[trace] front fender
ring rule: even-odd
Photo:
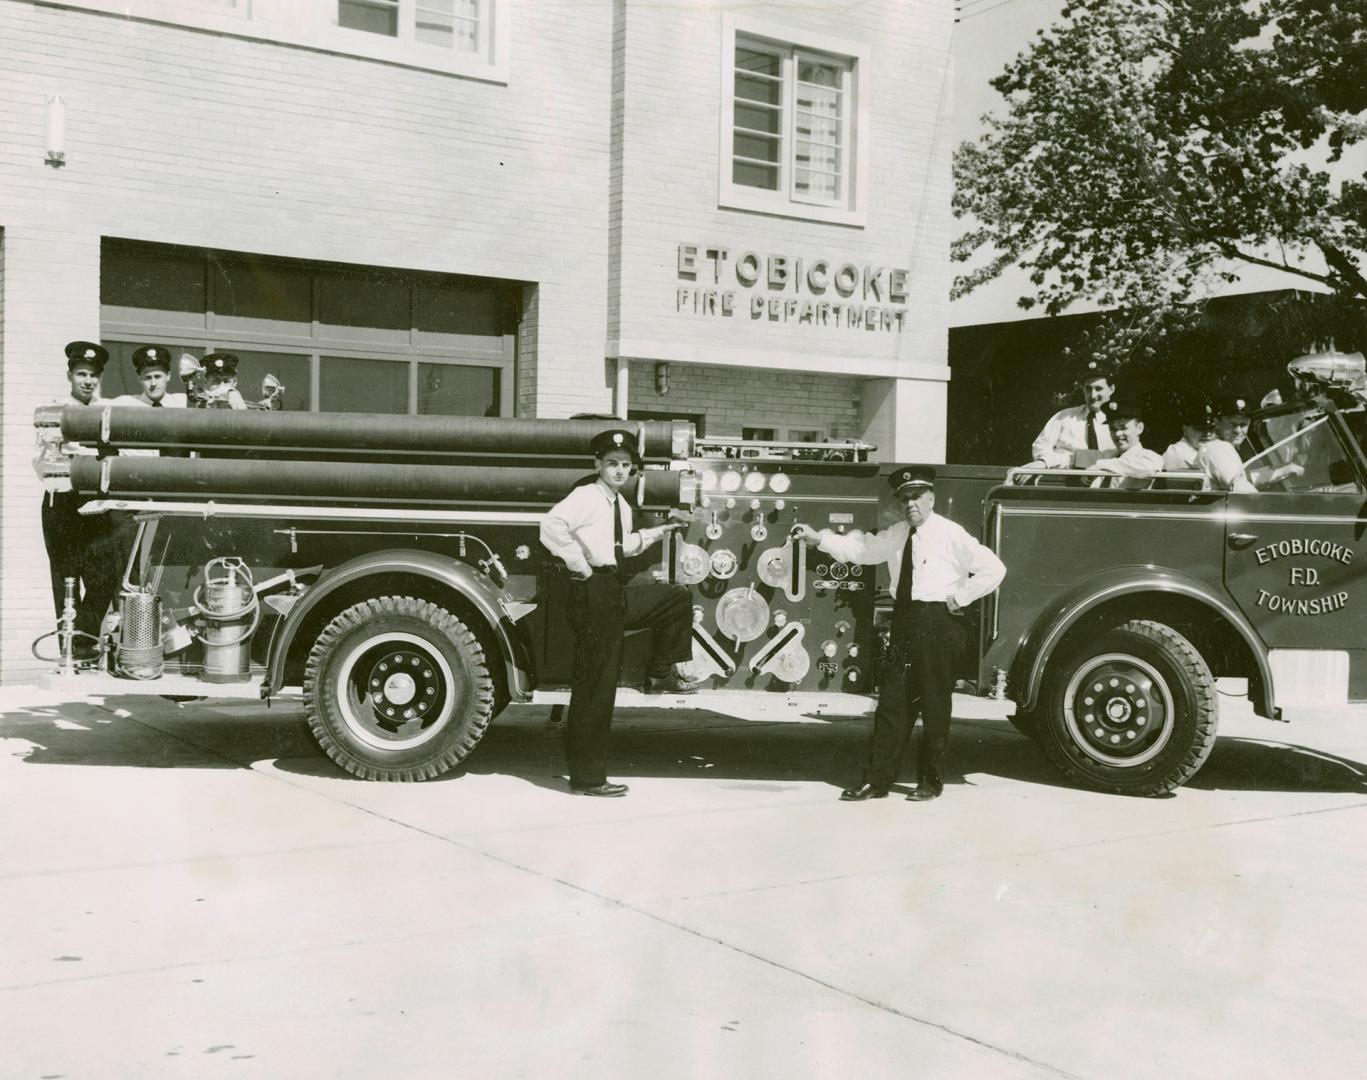
[[[402,574],[424,578],[451,588],[468,600],[484,619],[496,639],[505,667],[510,700],[529,701],[534,684],[529,650],[517,632],[510,615],[511,598],[484,575],[464,562],[427,551],[401,549],[367,553],[326,572],[277,625],[269,646],[266,678],[262,687],[262,697],[278,692],[284,682],[287,661],[301,626],[331,596],[339,590],[371,576]]]
[[[1250,622],[1229,599],[1200,581],[1170,569],[1150,566],[1128,566],[1112,568],[1083,579],[1041,612],[1024,637],[1013,664],[1012,683],[1019,688],[1015,699],[1023,711],[1037,705],[1047,663],[1064,637],[1081,619],[1101,605],[1122,596],[1143,593],[1157,593],[1184,597],[1197,601],[1233,628],[1250,650],[1258,670],[1261,695],[1255,702],[1261,715],[1275,716],[1273,680],[1266,649]]]

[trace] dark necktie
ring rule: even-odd
[[[912,587],[914,571],[913,550],[913,539],[917,530],[910,529],[903,550],[897,590],[894,602],[894,609],[908,607],[912,599]]]
[[[156,400],[151,403],[151,407],[162,407],[162,400]]]
[[[612,504],[614,531],[614,558],[616,565],[620,570],[624,563],[624,536],[619,501],[619,496],[614,493],[612,500]]]
[[[1088,412],[1086,420],[1086,445],[1089,450],[1099,450],[1099,442],[1096,427],[1097,421],[1099,417],[1098,413]]]

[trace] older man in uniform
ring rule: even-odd
[[[1096,361],[1090,361],[1081,374],[1078,383],[1084,404],[1060,410],[1050,418],[1032,445],[1032,466],[1054,468],[1085,467],[1098,457],[1114,451],[1115,445],[1104,408],[1114,395],[1115,383],[1111,369]],[[1088,451],[1085,461],[1079,451]]]
[[[661,583],[624,583],[624,560],[647,549],[670,531],[684,527],[678,521],[637,531],[633,529],[631,508],[619,492],[638,463],[633,432],[618,428],[600,433],[591,442],[598,478],[576,487],[544,516],[540,529],[541,543],[565,566],[571,578],[569,611],[574,639],[574,663],[566,735],[570,790],[576,794],[617,798],[627,793],[627,785],[607,782],[606,752],[622,658],[623,637],[625,630],[647,628],[654,630],[647,691],[690,693],[676,666],[690,660],[692,612],[687,587]]]
[[[950,728],[955,661],[966,643],[965,607],[996,589],[1006,573],[999,557],[957,524],[935,513],[935,471],[928,466],[907,466],[888,477],[905,517],[882,532],[841,534],[797,523],[791,534],[818,544],[821,550],[843,561],[866,564],[887,563],[895,602],[888,653],[883,662],[873,733],[862,783],[841,793],[841,801],[855,801],[886,797],[897,778],[919,712],[924,725],[917,760],[918,784],[909,801],[928,801],[941,795],[943,784],[941,770]]]
[[[65,599],[65,578],[75,579],[76,630],[96,637],[102,620],[116,594],[123,567],[117,556],[115,529],[107,515],[83,516],[78,511],[86,498],[73,491],[46,493],[41,508],[42,529],[48,558],[55,613],[60,619]],[[99,396],[99,382],[109,356],[105,347],[90,341],[74,341],[65,346],[69,392],[55,404],[86,407],[104,403]],[[76,639],[76,655],[87,658],[94,650],[89,638]],[[74,453],[94,455],[96,449],[72,445],[65,448]]]

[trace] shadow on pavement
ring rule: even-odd
[[[88,705],[33,706],[9,710],[0,724],[0,738],[29,744],[10,751],[27,764],[114,767],[233,769],[271,760],[281,772],[335,779],[349,778],[317,749],[296,707],[231,706],[222,702],[150,705],[145,697],[108,698],[104,709]],[[749,721],[708,713],[630,711],[615,724],[609,751],[609,773],[614,779],[704,777],[742,790],[749,783],[769,789],[776,783],[822,782],[838,790],[859,780],[872,719],[867,716],[825,716],[820,724]],[[1228,736],[1219,738],[1207,764],[1187,785],[1196,789],[1333,793],[1367,791],[1367,764],[1302,746]],[[545,709],[522,706],[495,721],[466,763],[440,779],[449,782],[467,775],[507,774],[551,790],[565,791],[565,768],[561,730],[547,728]],[[945,775],[946,785],[972,785],[978,775],[1049,787],[1070,787],[1035,743],[1004,724],[967,720],[954,723]],[[899,790],[910,791],[915,775],[915,748],[904,766]]]

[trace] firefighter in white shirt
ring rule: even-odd
[[[143,388],[143,393],[123,395],[109,403],[121,406],[183,408],[187,407],[186,395],[182,393],[168,393],[169,381],[172,363],[170,349],[160,345],[143,345],[132,353],[131,361]]]
[[[687,587],[662,583],[624,583],[624,560],[645,550],[670,531],[684,527],[678,521],[637,531],[632,528],[632,510],[619,492],[637,464],[634,433],[621,428],[600,433],[590,443],[598,474],[596,481],[576,487],[544,516],[540,529],[541,542],[567,569],[571,578],[570,615],[575,647],[571,694],[566,725],[566,751],[571,792],[604,798],[626,795],[627,785],[607,782],[606,752],[622,658],[623,634],[628,629],[652,628],[652,657],[648,672],[647,692],[690,693],[694,689],[683,680],[676,666],[691,660],[692,609]]]
[[[882,666],[874,728],[862,783],[841,793],[843,802],[886,797],[900,770],[918,713],[924,724],[917,760],[918,783],[908,800],[925,801],[936,798],[944,788],[941,769],[950,727],[955,661],[965,645],[967,627],[962,613],[967,605],[996,589],[1006,573],[1000,559],[959,525],[934,513],[934,470],[928,466],[907,466],[892,473],[889,480],[903,509],[904,519],[881,532],[840,534],[798,523],[791,534],[818,544],[821,550],[844,561],[866,564],[887,563],[895,602],[888,653]]]
[[[1100,474],[1099,478],[1091,483],[1095,487],[1143,488],[1148,486],[1148,481],[1163,468],[1163,456],[1142,446],[1142,437],[1145,427],[1140,410],[1136,405],[1112,400],[1106,403],[1106,410],[1117,450],[1116,456],[1098,460],[1086,470],[1089,474]]]
[[[1095,454],[1104,454],[1116,448],[1103,407],[1111,400],[1115,390],[1115,382],[1111,369],[1095,361],[1089,361],[1077,383],[1083,399],[1083,405],[1063,409],[1052,416],[1032,444],[1032,467],[1069,468],[1075,466],[1075,453],[1082,450],[1091,451]]]
[[[1215,413],[1213,403],[1203,399],[1189,399],[1180,403],[1178,410],[1178,418],[1182,427],[1182,438],[1169,445],[1162,455],[1163,472],[1175,472],[1199,470],[1198,455],[1202,445],[1215,437]]]
[[[94,637],[118,589],[124,562],[118,557],[127,550],[122,545],[126,530],[110,514],[83,516],[78,511],[87,498],[73,491],[46,493],[41,508],[42,530],[50,568],[50,581],[56,617],[60,618],[65,598],[65,578],[75,578],[76,630]],[[74,341],[65,346],[69,392],[57,404],[85,407],[104,403],[99,394],[99,382],[110,354],[102,345],[87,341]],[[89,638],[77,638],[74,647],[77,658],[88,658],[95,649]],[[95,454],[94,448],[72,446],[73,452]]]

